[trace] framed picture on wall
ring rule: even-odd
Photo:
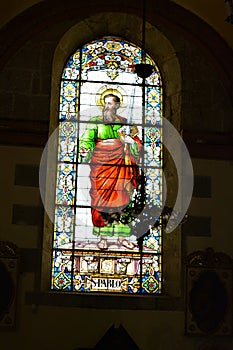
[[[16,324],[16,315],[17,293],[18,282],[19,270],[19,251],[17,247],[13,243],[5,241],[0,241],[0,304],[0,329],[7,329],[14,328]]]
[[[232,259],[224,253],[216,253],[210,247],[204,251],[197,251],[189,255],[186,260],[186,315],[185,330],[187,335],[195,335],[199,336],[204,335],[218,335],[227,336],[232,335]]]

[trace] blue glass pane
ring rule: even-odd
[[[71,289],[72,277],[72,260],[71,258],[72,256],[70,251],[54,250],[53,254],[53,258],[52,279],[52,289],[57,290],[65,290],[70,291]]]
[[[62,81],[61,84],[60,103],[60,113],[62,113],[62,115],[66,115],[70,116],[70,114],[75,115],[76,112],[77,114],[78,108],[78,97],[77,82],[75,81]]]
[[[75,180],[76,166],[72,164],[60,163],[62,164],[58,164],[57,183],[56,200],[56,204],[70,205],[74,204],[75,186]]]
[[[62,77],[63,79],[67,79],[78,80],[80,71],[80,50],[78,50],[69,60],[64,68]]]

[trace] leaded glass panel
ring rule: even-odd
[[[106,37],[82,46],[68,60],[63,70],[60,89],[60,95],[57,170],[54,229],[53,258],[51,289],[78,292],[100,292],[138,294],[160,294],[162,289],[162,227],[159,220],[156,228],[151,228],[147,217],[154,209],[162,206],[162,168],[163,164],[162,149],[162,88],[159,70],[151,57],[146,54],[146,62],[154,65],[154,73],[144,81],[135,74],[134,65],[141,62],[141,48],[120,38]],[[145,234],[145,222],[148,233],[143,240],[142,250],[139,249],[138,238]],[[115,109],[114,120],[107,112]],[[144,95],[145,111],[141,108]],[[107,108],[107,100],[114,105]],[[150,203],[150,213],[146,208]]]

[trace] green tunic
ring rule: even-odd
[[[103,117],[99,116],[91,118],[89,122],[87,123],[86,128],[84,132],[79,141],[79,149],[86,149],[90,151],[84,159],[87,163],[91,159],[96,145],[96,141],[98,140],[117,139],[121,139],[117,131],[123,126],[122,120],[117,117],[114,124],[104,124]],[[93,229],[93,233],[96,235],[110,236],[117,235],[126,236],[126,237],[130,236],[130,226],[119,223],[111,226],[98,227],[94,226]],[[134,144],[129,146],[129,149],[132,155],[137,158],[138,154],[138,145],[135,140]],[[80,156],[80,161],[83,160]]]
[[[91,118],[86,127],[85,131],[81,137],[79,141],[79,149],[84,148],[91,151],[85,158],[85,161],[89,161],[91,157],[96,144],[96,140],[98,139],[102,140],[120,138],[118,131],[122,126],[122,123],[118,117],[114,124],[104,124],[102,116],[97,116]],[[138,145],[136,141],[134,144],[129,146],[130,151],[135,158],[139,157],[138,156]],[[81,157],[79,159],[81,162]]]

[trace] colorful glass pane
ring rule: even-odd
[[[54,250],[53,255],[52,279],[52,283],[51,285],[52,289],[59,290],[65,290],[69,291],[71,290],[72,282],[72,252],[68,251]]]
[[[132,294],[160,294],[162,273],[161,257],[162,249],[162,228],[159,219],[157,226],[151,230],[149,218],[154,213],[154,209],[162,206],[162,108],[162,88],[159,70],[150,56],[146,54],[146,62],[154,66],[153,74],[143,82],[134,72],[135,64],[141,63],[141,48],[120,38],[106,37],[82,46],[68,59],[62,74],[60,93],[56,196],[55,201],[54,248],[51,289],[78,292],[102,292]],[[115,109],[113,122],[102,122],[109,112],[103,113],[106,106],[105,96],[109,94],[118,96],[110,99]],[[138,238],[145,234],[148,229],[140,249]],[[144,113],[142,108],[143,90],[146,104]],[[124,144],[127,135],[129,143]]]
[[[75,53],[68,61],[63,71],[62,78],[63,79],[73,79],[78,80],[80,71],[80,50],[79,50],[75,52]]]
[[[74,228],[74,208],[73,208],[69,206],[57,206],[55,212],[54,233],[54,245],[56,248],[71,249],[72,247]]]
[[[70,205],[74,204],[75,192],[75,171],[76,167],[74,164],[60,163],[59,165],[58,163],[57,181],[56,202],[56,204]]]
[[[59,124],[58,150],[58,154],[59,158],[58,160],[61,162],[74,162],[76,161],[77,151],[77,123],[73,122],[65,121]]]

